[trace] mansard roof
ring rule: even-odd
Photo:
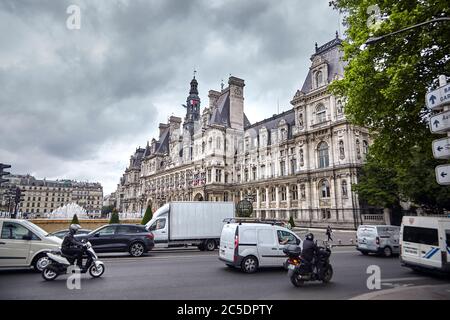
[[[216,124],[225,126],[230,127],[230,93],[229,88],[223,91],[213,107],[213,112],[210,118],[209,123],[211,125]],[[244,123],[244,127],[252,125],[251,124],[244,112],[244,117],[243,121]]]
[[[131,156],[130,163],[130,169],[136,168],[140,168],[140,166],[146,150],[142,148],[137,148],[135,154]]]
[[[170,130],[170,127],[166,127],[166,128],[162,130],[159,141],[157,142],[156,151],[155,153],[162,154],[168,153],[169,151]]]
[[[343,53],[341,47],[342,40],[337,37],[336,38],[319,47],[316,47],[316,51],[311,57],[311,62],[317,57],[324,59],[328,66],[328,73],[327,77],[328,83],[332,82],[336,75],[343,76],[344,72],[344,68],[346,64],[342,59]],[[305,94],[309,93],[313,89],[312,73],[311,69],[310,69],[305,80],[301,89],[301,92]]]
[[[271,118],[265,119],[252,125],[245,127],[245,131],[251,130],[255,130],[257,135],[259,135],[259,131],[264,127],[267,129],[268,133],[269,145],[271,141],[271,130],[278,128],[280,121],[284,120],[288,126],[288,138],[292,138],[292,127],[295,126],[295,111],[292,107],[292,109],[276,115],[272,116]]]
[[[222,93],[215,104],[209,123],[210,124],[215,124],[224,125],[229,127],[230,125],[230,95],[229,90],[227,90],[223,92]]]

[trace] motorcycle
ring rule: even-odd
[[[305,281],[321,281],[324,283],[330,282],[333,275],[333,269],[330,263],[331,249],[328,243],[324,243],[324,246],[318,246],[314,258],[314,263],[310,263],[301,258],[301,248],[296,245],[288,245],[283,251],[288,257],[285,263],[285,265],[288,270],[288,276],[292,284],[296,287],[302,287]]]
[[[68,273],[68,268],[71,266],[75,267],[75,257],[70,256],[62,254],[61,250],[55,251],[47,252],[48,262],[47,266],[43,269],[42,273],[42,277],[47,281],[51,281],[55,279],[60,275]],[[104,273],[105,269],[103,262],[99,260],[90,242],[86,242],[83,247],[84,251],[83,256],[87,255],[87,261],[84,268],[80,271],[82,273],[90,272],[91,277],[96,278],[100,277]]]

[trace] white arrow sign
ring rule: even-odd
[[[436,174],[436,179],[438,184],[443,185],[450,185],[450,164],[446,165],[443,165],[437,166],[435,170]]]
[[[441,139],[435,140],[434,140],[432,145],[434,158],[439,159],[450,159],[450,137],[449,137]]]
[[[446,111],[430,118],[430,129],[432,133],[446,133],[444,132],[450,131],[450,111]]]
[[[432,110],[442,107],[443,105],[450,104],[450,84],[441,87],[436,90],[430,92],[426,94],[426,103],[428,108]]]

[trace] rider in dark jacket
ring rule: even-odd
[[[82,270],[82,260],[84,249],[83,251],[84,243],[79,241],[74,236],[81,227],[77,224],[73,224],[69,226],[69,231],[64,238],[61,246],[61,250],[64,255],[72,256],[76,258],[77,262],[77,266]]]
[[[308,233],[305,238],[303,242],[303,246],[301,255],[302,257],[309,265],[311,268],[313,265],[313,261],[317,250],[317,246],[315,242],[314,241],[314,236],[312,233]]]

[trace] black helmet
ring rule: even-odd
[[[69,228],[69,232],[74,235],[74,234],[78,233],[77,232],[81,227],[80,225],[76,224],[71,224]]]
[[[308,233],[307,235],[306,233],[305,239],[308,240],[314,241],[314,235],[312,233]]]

